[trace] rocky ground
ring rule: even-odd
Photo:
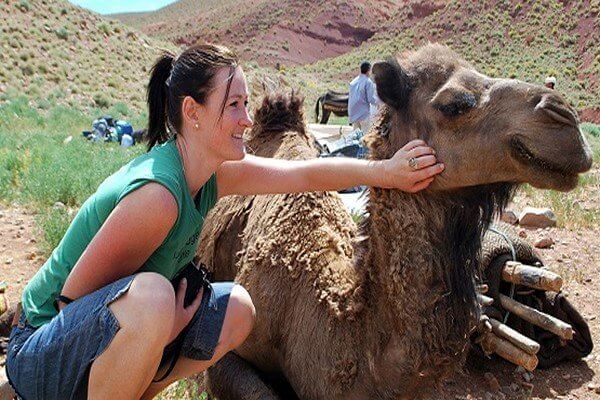
[[[463,376],[456,377],[445,385],[443,395],[436,394],[431,398],[460,399],[581,399],[590,400],[600,398],[600,351],[596,347],[591,355],[580,361],[566,363],[547,370],[537,370],[531,374],[508,363],[495,359],[471,364],[464,372]],[[600,336],[600,278],[598,274],[600,267],[598,255],[600,251],[600,226],[589,229],[568,230],[563,228],[533,229],[520,228],[532,243],[543,237],[551,237],[555,243],[549,248],[539,250],[545,263],[552,270],[562,275],[565,281],[564,291],[589,323],[596,346]],[[16,303],[26,282],[44,262],[45,258],[38,247],[37,239],[39,235],[32,212],[15,206],[0,205],[0,280],[8,283],[7,297],[11,303]],[[0,356],[0,365],[4,364],[4,356]]]

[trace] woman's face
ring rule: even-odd
[[[245,76],[240,66],[234,70],[229,92],[225,101],[225,106],[221,116],[221,111],[231,73],[231,68],[226,67],[219,70],[213,78],[214,87],[207,97],[205,104],[200,105],[199,122],[202,131],[207,133],[206,142],[212,153],[222,160],[238,160],[244,157],[245,151],[242,136],[245,130],[253,125],[247,109],[248,99],[248,91]]]

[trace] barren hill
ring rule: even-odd
[[[182,0],[155,12],[140,14],[117,14],[112,16],[141,30],[151,36],[169,40],[179,44],[189,44],[199,40],[224,43],[235,49],[243,59],[255,61],[261,65],[294,65],[310,63],[345,53],[359,46],[386,26],[388,19],[397,9],[400,0],[349,1],[345,0],[284,0],[276,2],[261,0],[249,0],[244,2],[222,1],[202,1]]]

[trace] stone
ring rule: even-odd
[[[519,219],[515,212],[511,210],[506,210],[500,215],[500,220],[506,223],[513,225],[517,224]]]
[[[57,202],[55,202],[53,206],[53,209],[57,210],[60,209],[64,209],[66,208],[65,204],[59,201]]]
[[[517,366],[514,371],[515,374],[517,374],[521,375],[527,371],[521,366]]]
[[[524,230],[520,230],[518,233],[519,237],[523,238],[527,238],[527,232]]]
[[[544,236],[535,242],[534,245],[537,248],[544,249],[552,247],[555,243],[552,237],[546,236]]]
[[[500,385],[497,379],[492,373],[488,372],[487,371],[484,375],[484,379],[485,378],[489,388],[493,391],[497,391],[500,390]]]
[[[587,389],[596,393],[600,393],[600,385],[592,382],[587,385]]]
[[[519,224],[523,226],[527,226],[537,228],[541,228],[552,227],[556,226],[557,219],[554,213],[548,208],[542,208],[526,207],[523,211],[519,217]]]

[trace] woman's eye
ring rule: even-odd
[[[230,106],[235,107],[237,107],[238,103],[238,101],[235,101],[231,103]]]

